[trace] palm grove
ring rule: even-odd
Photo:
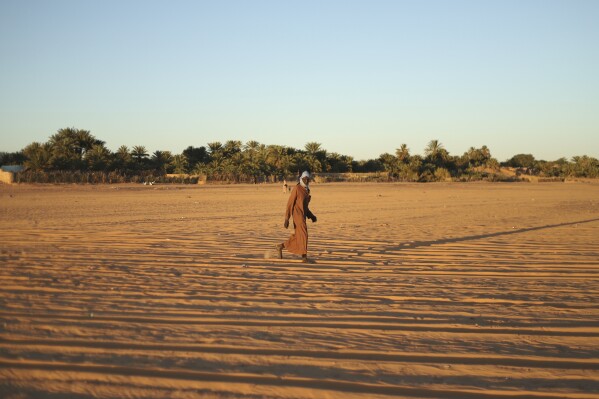
[[[244,143],[240,141],[212,142],[200,147],[189,146],[180,154],[173,154],[168,151],[156,151],[150,154],[143,145],[131,147],[122,146],[114,152],[108,149],[105,142],[94,137],[88,130],[65,128],[59,130],[44,143],[33,142],[16,153],[0,153],[0,164],[19,164],[25,166],[26,170],[17,174],[17,182],[87,182],[92,183],[141,182],[150,179],[167,182],[197,182],[199,175],[208,180],[235,182],[256,182],[273,181],[296,176],[298,171],[309,170],[314,173],[379,173],[385,180],[414,182],[488,180],[506,180],[514,178],[500,174],[500,166],[512,167],[530,174],[551,178],[580,177],[599,178],[599,160],[586,156],[573,157],[570,161],[564,158],[553,161],[536,160],[531,154],[519,154],[500,164],[485,145],[480,148],[472,147],[460,156],[452,156],[438,140],[432,140],[424,150],[424,155],[412,154],[406,144],[402,144],[394,153],[384,153],[376,159],[357,161],[350,156],[327,152],[319,143],[309,141],[302,150],[280,145],[265,145],[253,140]]]

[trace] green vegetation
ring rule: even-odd
[[[0,152],[0,165],[24,165],[26,170],[15,175],[16,182],[79,183],[157,182],[196,183],[200,178],[214,181],[235,182],[273,182],[284,178],[293,179],[300,171],[307,170],[317,174],[362,173],[382,173],[390,181],[418,182],[487,180],[492,181],[515,181],[523,174],[537,176],[542,179],[587,178],[599,178],[599,160],[586,156],[576,156],[569,161],[564,158],[553,161],[536,160],[531,154],[518,154],[501,164],[493,157],[488,147],[476,148],[472,147],[461,156],[451,156],[439,140],[432,140],[424,150],[424,156],[411,154],[406,144],[401,144],[394,154],[384,153],[379,158],[363,161],[355,161],[352,157],[326,151],[320,143],[310,142],[300,149],[277,145],[265,145],[252,140],[244,144],[240,141],[212,142],[200,147],[189,146],[180,154],[173,155],[170,151],[156,151],[151,154],[141,145],[130,148],[122,146],[114,153],[106,147],[105,142],[97,139],[87,129],[63,128],[52,135],[46,143],[33,142],[17,153]],[[501,167],[510,168],[507,175]]]

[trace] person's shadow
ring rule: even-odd
[[[513,229],[505,231],[483,234],[451,238],[446,238],[428,241],[417,241],[404,245],[387,247],[387,250],[394,250],[409,249],[428,246],[467,241],[488,238],[514,234],[524,233],[526,232],[560,227],[594,222],[599,221],[599,218],[592,219],[548,225],[524,228],[517,229]]]

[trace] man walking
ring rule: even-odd
[[[304,171],[301,176],[298,184],[293,188],[287,203],[284,225],[285,229],[289,227],[289,219],[292,218],[294,225],[294,231],[288,240],[281,244],[277,244],[276,248],[279,258],[282,259],[282,250],[285,249],[292,253],[297,254],[302,256],[302,261],[306,263],[314,263],[307,258],[308,233],[307,229],[306,218],[311,219],[313,223],[317,221],[316,216],[309,210],[309,203],[311,198],[309,184],[311,178],[309,172]]]

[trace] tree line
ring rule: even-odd
[[[163,179],[169,174],[203,176],[209,180],[236,182],[251,182],[274,181],[296,176],[299,171],[308,170],[314,173],[372,173],[383,172],[388,180],[412,182],[489,180],[508,180],[514,177],[501,174],[501,167],[510,167],[521,173],[550,178],[580,177],[599,178],[599,160],[586,156],[577,156],[569,160],[563,158],[553,161],[536,160],[531,154],[518,154],[501,163],[492,157],[490,149],[486,145],[479,148],[472,147],[459,156],[451,155],[438,140],[431,140],[424,150],[424,155],[412,154],[406,144],[401,144],[394,153],[384,153],[375,159],[356,161],[353,157],[325,150],[319,142],[309,142],[301,149],[278,145],[267,145],[254,141],[243,142],[234,140],[223,142],[211,142],[199,147],[189,146],[178,155],[167,151],[156,151],[150,154],[143,145],[128,147],[123,145],[114,152],[108,149],[105,142],[98,139],[87,130],[72,128],[64,128],[59,130],[44,143],[34,142],[15,153],[0,152],[0,164],[23,165],[29,174],[21,176],[20,181],[49,181],[47,176],[55,176],[52,181],[77,180],[72,176],[79,176],[79,180],[90,182],[118,182]]]

